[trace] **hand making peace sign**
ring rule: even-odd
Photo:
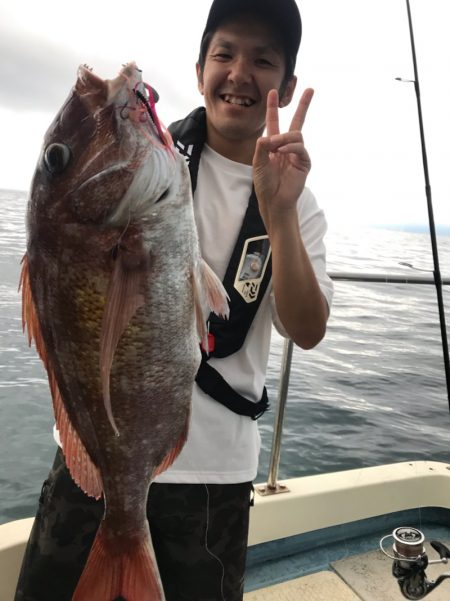
[[[307,176],[311,167],[311,161],[303,142],[302,129],[310,103],[315,92],[311,89],[306,89],[301,98],[287,133],[280,134],[279,127],[278,104],[278,92],[274,89],[269,92],[267,99],[266,128],[267,136],[258,139],[253,160],[253,179],[261,215],[269,233],[272,218],[277,212],[296,207],[297,200],[304,188]]]

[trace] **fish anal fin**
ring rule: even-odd
[[[103,522],[98,531],[86,565],[71,601],[114,601],[118,596],[129,601],[164,601],[164,595],[153,549],[149,538],[142,540],[136,539],[132,544],[122,545],[118,549],[111,538],[106,536]]]
[[[110,375],[115,352],[120,338],[136,312],[145,303],[143,288],[148,260],[144,258],[140,267],[138,262],[132,266],[128,257],[128,265],[124,258],[123,252],[119,249],[116,256],[107,295],[100,339],[100,370],[104,405],[110,422],[116,434],[119,434],[112,412],[110,394]]]
[[[159,466],[158,465],[152,475],[152,479],[166,470],[171,466],[180,453],[187,439],[189,427],[190,418],[188,417],[185,427],[181,435],[173,448],[169,452],[163,460]]]

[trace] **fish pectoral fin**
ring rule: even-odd
[[[144,538],[119,541],[114,539],[111,532],[107,532],[107,516],[99,528],[84,570],[73,595],[72,601],[113,601],[119,597],[131,601],[161,601],[165,599],[154,553],[149,535]]]
[[[29,345],[34,340],[37,351],[46,369],[51,393],[56,424],[60,437],[67,465],[73,479],[82,490],[91,497],[100,498],[102,494],[102,484],[100,474],[87,452],[71,422],[68,415],[60,393],[55,374],[48,356],[31,291],[28,258],[26,254],[22,260],[22,269],[19,288],[22,292],[22,316],[23,330],[27,330]]]
[[[125,262],[123,254],[119,249],[116,256],[105,305],[100,338],[100,367],[102,390],[104,405],[110,422],[116,435],[120,434],[115,423],[111,408],[110,387],[110,374],[115,352],[120,338],[136,312],[145,303],[144,292],[145,275],[147,267],[137,264],[130,264],[129,260]]]
[[[229,316],[229,307],[228,303],[229,299],[228,295],[221,281],[215,273],[204,260],[201,260],[197,267],[195,275],[198,283],[201,288],[206,303],[209,309],[217,315],[227,319]]]
[[[221,281],[204,260],[200,260],[197,264],[193,272],[192,277],[197,328],[198,335],[204,349],[209,352],[208,336],[203,311],[205,304],[209,310],[224,318],[228,318],[229,314],[228,295]]]

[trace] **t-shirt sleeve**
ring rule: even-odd
[[[330,308],[332,301],[334,288],[333,283],[326,271],[326,251],[324,241],[324,237],[327,230],[327,223],[323,210],[319,207],[315,198],[311,191],[306,187],[298,200],[298,213],[301,236],[316,276],[320,288]],[[280,320],[276,309],[274,293],[272,288],[271,295],[271,306],[273,322],[278,332],[285,337],[289,337]]]

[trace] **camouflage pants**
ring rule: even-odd
[[[229,485],[177,484],[152,484],[150,488],[147,511],[154,547],[167,601],[242,601],[251,489],[251,483]],[[70,601],[86,561],[103,513],[103,502],[88,497],[74,484],[66,467],[62,453],[58,451],[53,468],[43,486],[36,517],[25,554],[14,601]]]

